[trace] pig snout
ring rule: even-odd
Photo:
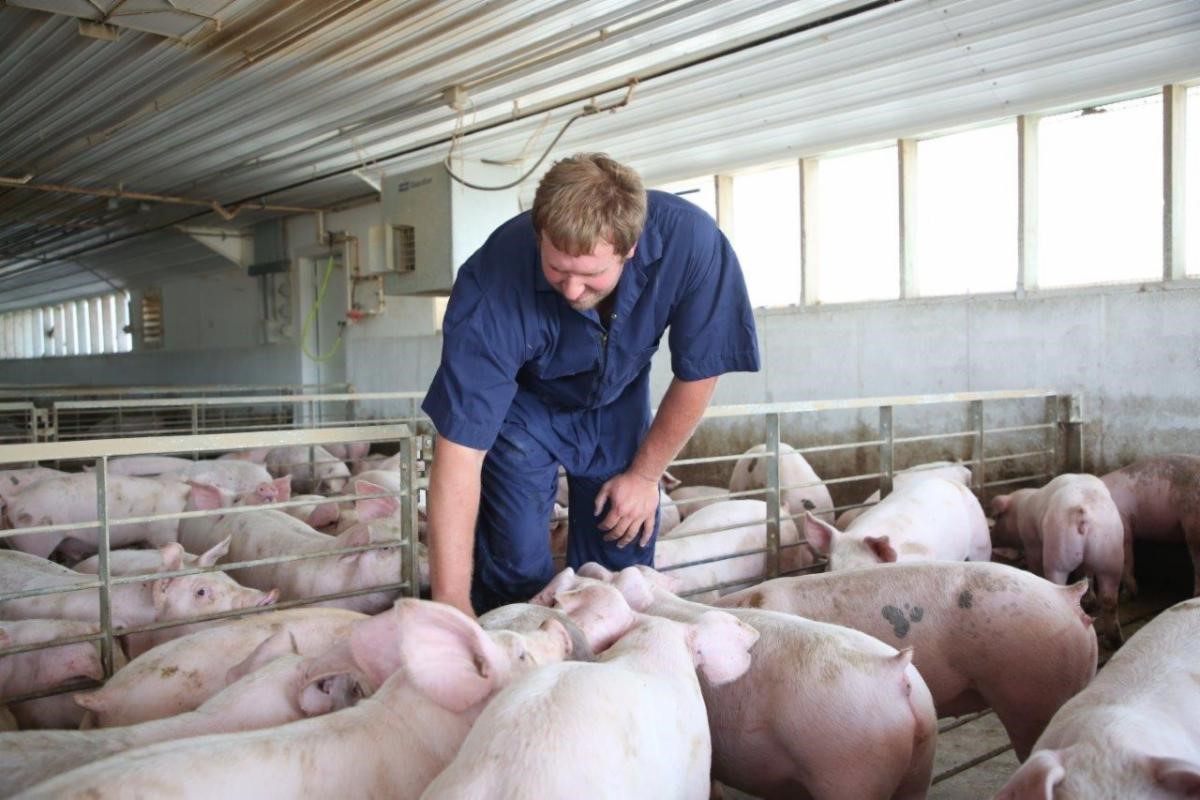
[[[299,707],[306,717],[318,716],[352,706],[365,695],[362,688],[352,675],[343,673],[325,676],[309,683],[300,694]]]

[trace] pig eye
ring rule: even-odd
[[[209,592],[208,588],[200,588],[195,591],[195,598],[204,598],[208,596]]]

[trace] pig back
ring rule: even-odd
[[[137,657],[91,696],[89,706],[99,727],[128,725],[191,711],[225,687],[228,670],[243,660],[268,637],[283,631],[289,632],[301,655],[317,655],[345,637],[353,623],[364,618],[362,614],[341,609],[311,608],[268,612],[248,618],[223,623],[164,643]]]

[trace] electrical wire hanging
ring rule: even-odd
[[[329,281],[334,269],[334,259],[331,253],[315,300],[306,316],[302,329],[301,340],[301,349],[305,356],[318,363],[323,363],[332,359],[340,347],[344,333],[344,328],[340,330],[337,338],[327,353],[315,355],[308,348],[308,338],[312,324],[322,304],[328,285]]]
[[[627,105],[632,97],[638,82],[635,77],[629,81],[625,95],[621,100],[606,106],[598,106],[594,100],[568,119],[531,168],[518,178],[508,183],[497,186],[485,186],[472,183],[454,173],[451,164],[451,159],[461,137],[457,132],[461,126],[456,123],[456,133],[451,142],[450,151],[442,162],[445,170],[453,180],[469,188],[485,191],[499,191],[516,187],[527,179],[537,170],[572,124],[578,119],[607,111],[613,112]]]

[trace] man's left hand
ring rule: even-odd
[[[616,541],[618,547],[622,549],[641,534],[639,545],[645,547],[653,536],[660,495],[658,481],[628,471],[615,476],[604,483],[596,496],[594,514],[598,517],[607,501],[610,510],[598,527],[606,532],[604,541]]]

